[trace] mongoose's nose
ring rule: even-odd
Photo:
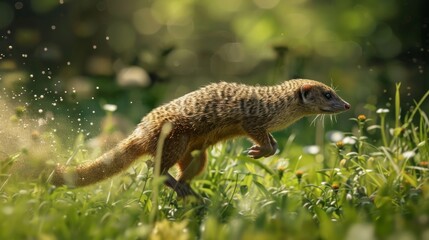
[[[345,103],[345,106],[344,106],[346,110],[350,109],[351,105],[347,103]]]

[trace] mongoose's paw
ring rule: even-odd
[[[191,196],[196,197],[194,198],[200,199],[201,197],[194,191],[193,190],[188,183],[179,181],[174,188],[174,190],[177,194],[179,198],[185,198]]]
[[[168,173],[164,174],[167,178],[165,182],[166,185],[174,190],[177,194],[179,198],[185,198],[189,196],[193,196],[198,199],[202,198],[195,192],[194,192],[190,185],[187,182],[183,181],[178,181]]]
[[[256,159],[258,159],[262,157],[267,157],[271,156],[275,154],[277,150],[277,145],[272,146],[268,147],[264,147],[257,145],[253,145],[253,146],[249,148],[247,153],[249,157]]]

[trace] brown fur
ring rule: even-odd
[[[189,186],[185,183],[201,172],[206,164],[206,148],[218,142],[227,139],[240,136],[247,136],[256,144],[249,149],[248,155],[256,159],[272,155],[277,151],[277,144],[270,132],[283,129],[304,116],[314,114],[336,113],[349,109],[350,105],[343,100],[329,87],[316,81],[299,79],[286,81],[276,86],[250,86],[242,84],[221,82],[209,85],[172,101],[155,109],[145,116],[132,134],[113,149],[92,162],[72,168],[61,166],[56,169],[52,179],[53,185],[85,186],[107,178],[127,168],[134,160],[143,155],[155,156],[158,141],[163,125],[167,123],[172,123],[172,129],[165,140],[162,151],[161,164],[161,172],[168,177],[166,184],[175,189],[178,194],[182,196],[193,193]],[[170,176],[167,171],[175,164],[179,166],[180,172],[177,180]]]

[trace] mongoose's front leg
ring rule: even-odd
[[[278,148],[278,145],[276,141],[270,133],[263,129],[258,129],[260,130],[255,130],[247,132],[250,138],[255,141],[256,145],[254,145],[248,149],[248,156],[253,158],[256,159],[263,157],[267,157],[275,154]]]

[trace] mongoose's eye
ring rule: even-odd
[[[333,96],[329,93],[325,93],[324,95],[326,98],[326,99],[330,100],[332,97]]]

